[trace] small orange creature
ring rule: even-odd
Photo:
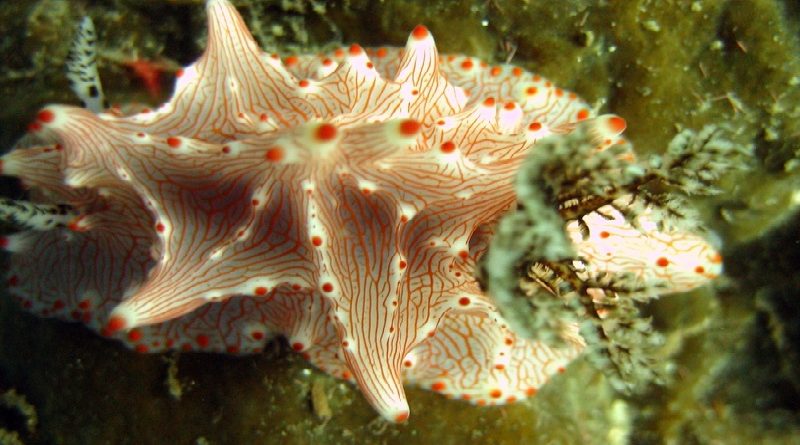
[[[124,65],[131,70],[133,75],[142,83],[152,98],[156,99],[161,98],[162,92],[161,81],[161,77],[167,68],[164,63],[145,59],[133,59],[135,60],[124,62]]]

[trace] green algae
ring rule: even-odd
[[[412,2],[407,0],[324,2],[325,14],[299,1],[236,2],[248,20],[291,25],[283,16],[290,13],[306,32],[276,32],[263,26],[262,42],[289,48],[323,49],[332,38],[369,44],[402,44],[413,25],[424,22],[432,31],[442,53],[463,52],[498,62],[508,60],[549,77],[557,84],[574,90],[600,109],[626,117],[629,135],[638,151],[661,151],[680,128],[699,128],[708,123],[727,124],[738,131],[740,144],[755,143],[757,155],[751,172],[726,178],[724,197],[703,202],[708,221],[724,240],[728,279],[715,289],[661,299],[647,307],[657,327],[668,336],[663,357],[672,356],[676,366],[672,381],[627,399],[613,392],[601,374],[579,359],[530,401],[501,408],[479,408],[414,388],[408,391],[413,416],[406,426],[383,424],[355,389],[309,368],[302,359],[281,349],[249,358],[187,353],[178,357],[178,375],[184,396],[174,401],[165,385],[167,367],[159,356],[135,354],[80,327],[29,316],[5,298],[0,299],[0,387],[15,387],[36,406],[40,421],[38,432],[25,443],[198,443],[201,438],[210,443],[621,443],[722,443],[734,436],[745,442],[790,443],[796,439],[798,379],[790,365],[799,337],[789,328],[797,322],[796,283],[787,282],[798,262],[797,172],[783,168],[797,155],[800,118],[798,10],[789,0],[595,2],[514,0]],[[134,58],[188,63],[199,53],[204,19],[201,1],[95,1],[25,0],[0,7],[0,97],[0,143],[9,148],[39,106],[49,102],[75,103],[62,72],[72,26],[85,12],[93,16],[108,57],[101,60],[101,76],[112,102],[156,101],[148,96],[123,63]],[[320,379],[334,415],[326,422],[314,416],[309,394],[313,379]]]

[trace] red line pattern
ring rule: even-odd
[[[209,46],[197,62],[181,72],[173,98],[158,109],[125,116],[112,113],[98,115],[67,106],[49,106],[33,137],[40,145],[24,143],[3,158],[3,173],[20,177],[39,201],[71,203],[83,214],[70,228],[12,235],[3,244],[14,253],[8,286],[24,307],[40,315],[79,321],[144,353],[172,349],[257,353],[273,335],[285,336],[292,347],[325,372],[356,383],[379,413],[393,422],[409,417],[403,381],[482,405],[509,403],[529,396],[584,349],[583,340],[574,332],[561,350],[523,339],[511,332],[472,275],[476,260],[485,252],[496,219],[514,205],[513,175],[540,136],[569,132],[575,122],[592,117],[585,103],[539,76],[508,66],[491,67],[474,58],[438,55],[433,39],[424,27],[415,28],[405,48],[339,49],[329,55],[278,57],[261,52],[237,12],[226,0],[209,0]],[[611,272],[640,271],[642,279],[673,279],[681,290],[698,284],[720,270],[713,249],[693,235],[635,231],[621,217],[591,221],[592,233],[610,232],[608,237],[573,240],[596,268]],[[655,253],[643,259],[637,249]]]

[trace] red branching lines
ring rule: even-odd
[[[243,48],[245,53],[231,54],[223,60],[236,62],[236,66],[241,70],[240,74],[234,77],[238,79],[250,79],[243,85],[247,90],[240,92],[241,96],[233,96],[248,101],[255,101],[261,106],[267,105],[269,115],[279,120],[284,126],[288,126],[309,120],[310,116],[293,104],[292,97],[285,92],[294,91],[290,86],[296,84],[297,80],[278,65],[271,65],[263,61],[261,52],[252,36],[241,18],[238,14],[227,14],[218,24],[220,30],[214,33],[215,38],[220,42],[219,46],[224,49]],[[300,117],[299,121],[294,119],[285,119],[287,110]],[[233,44],[225,44],[225,39],[232,39],[237,41]],[[270,92],[263,91],[262,86],[271,86]],[[210,34],[216,29],[212,25],[210,15]],[[255,109],[255,107],[246,107],[244,109]],[[278,111],[277,106],[283,110]],[[256,84],[253,80],[259,80]]]
[[[313,97],[317,99],[312,106],[317,110],[317,116],[325,119],[335,116],[339,125],[369,120],[374,116],[385,116],[398,115],[402,106],[402,99],[399,95],[400,86],[386,81],[378,76],[366,77],[361,70],[348,63],[342,63],[334,72],[319,83],[319,92]]]
[[[283,334],[309,361],[338,377],[356,380],[370,402],[390,421],[403,421],[409,416],[401,379],[407,378],[435,391],[484,404],[507,403],[529,395],[583,347],[579,339],[560,352],[513,336],[472,277],[473,264],[487,248],[495,220],[514,204],[513,176],[536,138],[570,131],[574,122],[591,118],[588,106],[571,93],[553,86],[548,80],[506,65],[492,67],[476,58],[453,56],[439,58],[430,32],[422,25],[411,31],[406,48],[341,48],[330,55],[268,56],[261,53],[236,10],[226,0],[209,1],[209,47],[195,65],[187,68],[171,101],[152,112],[120,118],[121,112],[99,118],[84,110],[51,106],[36,116],[37,137],[58,139],[58,144],[16,151],[2,159],[3,170],[81,210],[81,231],[25,233],[5,243],[30,249],[13,256],[12,288],[24,306],[41,314],[69,317],[95,326],[113,319],[137,330],[113,334],[141,352],[177,348],[238,352],[258,351],[271,333]],[[604,219],[589,223],[596,235],[587,244],[575,237],[576,248],[598,268],[695,280],[718,271],[720,258],[694,240],[673,235],[645,242],[640,235],[621,223]],[[624,128],[619,120],[606,122],[614,141]],[[625,247],[655,253],[648,257],[624,254]]]
[[[187,179],[187,184],[194,183],[190,188],[183,186],[184,190],[192,189],[196,198],[175,200],[162,186],[158,202],[175,202],[185,209],[196,208],[199,202],[217,203],[215,207],[207,217],[195,218],[197,223],[191,232],[177,231],[169,235],[170,245],[180,246],[182,250],[170,252],[170,260],[163,269],[165,273],[155,273],[150,279],[167,283],[175,289],[183,289],[187,297],[194,294],[194,298],[203,298],[202,294],[198,295],[190,289],[219,289],[221,296],[229,295],[224,288],[237,285],[232,279],[241,281],[242,277],[237,277],[236,271],[241,268],[252,268],[256,263],[260,270],[266,271],[279,282],[281,269],[289,271],[301,266],[296,255],[290,253],[297,248],[285,243],[296,238],[296,234],[286,233],[272,235],[268,232],[262,233],[263,228],[290,228],[291,224],[277,222],[274,218],[292,218],[292,211],[281,203],[287,193],[268,194],[269,204],[267,208],[272,214],[273,221],[262,226],[253,213],[253,206],[243,206],[243,202],[250,203],[254,188],[235,189],[231,187],[238,181],[234,178],[226,182],[218,182],[224,177],[212,170],[206,178],[206,185],[202,186],[197,180]],[[186,220],[183,209],[166,207],[159,210],[171,220]],[[215,261],[227,271],[227,275],[209,272],[217,269],[215,262],[204,259],[222,253]],[[226,218],[229,222],[225,232],[220,232],[219,218]],[[212,198],[205,192],[218,190],[217,198]],[[154,164],[145,171],[151,172],[160,171]],[[178,192],[180,188],[172,192],[189,197],[183,192]],[[250,209],[250,216],[242,209]],[[129,304],[135,304],[136,295]],[[173,178],[171,187],[177,185]],[[275,240],[284,240],[276,244]]]

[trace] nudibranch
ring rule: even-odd
[[[619,139],[624,128],[621,118],[595,115],[583,100],[543,78],[510,65],[492,65],[467,56],[439,56],[428,28],[414,27],[404,48],[341,48],[327,55],[276,56],[261,51],[235,8],[227,0],[208,0],[208,47],[195,63],[179,72],[172,98],[158,108],[126,116],[112,111],[96,114],[76,106],[48,105],[38,113],[30,136],[2,158],[2,173],[18,177],[36,202],[68,205],[77,212],[68,223],[45,230],[25,230],[2,239],[2,245],[12,254],[8,286],[23,307],[39,315],[77,321],[140,352],[175,350],[243,354],[259,352],[269,338],[279,335],[320,370],[357,384],[371,405],[388,421],[401,422],[410,416],[403,381],[480,405],[504,404],[528,397],[579,354],[585,345],[575,329],[559,349],[514,334],[474,279],[474,265],[486,250],[497,218],[515,205],[514,174],[540,137],[569,132],[576,122],[585,121],[604,137]],[[717,269],[712,248],[696,235],[660,233],[646,244],[656,263],[679,249],[694,252],[692,260],[707,271],[688,286],[700,284]],[[609,230],[616,242],[587,240],[578,248],[587,255],[620,256],[641,254],[624,250],[624,238],[649,237],[614,219]],[[653,265],[663,277],[674,264]],[[691,246],[673,246],[675,236]],[[601,217],[590,224],[609,224]]]

